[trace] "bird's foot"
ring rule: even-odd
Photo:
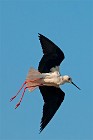
[[[20,101],[15,107],[15,109],[20,105]]]
[[[20,92],[24,88],[24,91],[23,90],[22,97],[20,98],[20,100],[16,106],[15,109],[18,108],[19,105],[19,106],[24,96],[24,93],[25,93],[26,89],[30,89],[30,91],[33,91],[35,88],[39,86],[42,86],[42,84],[37,84],[37,85],[35,84],[35,85],[32,85],[30,83],[34,82],[39,80],[39,78],[33,80],[27,80],[23,84],[17,93],[17,94],[10,99],[10,102],[15,99]],[[25,85],[29,85],[29,86],[25,86]],[[28,83],[29,83],[29,84]],[[24,86],[25,86],[25,87]]]
[[[10,101],[10,102],[15,98],[17,97],[15,96],[11,98]]]

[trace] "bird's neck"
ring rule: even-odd
[[[60,84],[63,84],[67,83],[67,79],[66,81],[65,76],[60,76]]]

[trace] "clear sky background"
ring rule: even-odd
[[[93,48],[93,0],[28,0],[15,0],[0,0],[0,140],[93,140],[93,84]],[[21,93],[11,104],[9,101],[12,96],[15,95],[18,90],[24,81],[30,67],[38,68],[38,64],[42,56],[42,52],[39,40],[38,39],[38,33],[43,34],[57,44],[63,51],[65,55],[65,59],[61,65],[60,70],[62,75],[68,74],[72,77],[74,82],[82,89],[81,91],[69,84],[61,86],[62,90],[66,93],[65,99],[59,110],[57,112],[54,117],[41,134],[39,134],[39,129],[40,121],[42,114],[43,100],[41,95],[38,89],[31,93],[26,90],[25,96],[19,108],[15,110],[14,108],[16,104],[19,100]]]

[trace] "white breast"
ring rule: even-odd
[[[60,83],[60,75],[58,71],[53,71],[55,72],[46,73],[42,74],[44,75],[44,79],[43,80],[45,85],[51,85],[52,87],[53,83],[55,85],[59,85]]]

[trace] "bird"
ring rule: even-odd
[[[43,54],[43,55],[39,63],[38,70],[37,70],[32,67],[30,69],[27,75],[25,82],[24,82],[19,90],[16,95],[11,98],[10,101],[17,97],[17,96],[23,88],[24,89],[22,93],[22,95],[19,102],[18,103],[15,107],[15,110],[19,106],[23,98],[24,94],[27,88],[30,92],[31,92],[37,88],[39,88],[40,91],[44,101],[43,110],[43,114],[41,119],[40,128],[40,134],[42,131],[47,125],[53,117],[63,101],[65,96],[65,94],[60,87],[62,85],[66,83],[68,83],[72,84],[80,90],[80,88],[74,83],[73,82],[71,77],[67,75],[62,76],[60,73],[60,65],[63,60],[64,60],[65,56],[62,50],[55,44],[49,39],[43,35],[39,33],[38,34],[39,40],[42,48]]]

